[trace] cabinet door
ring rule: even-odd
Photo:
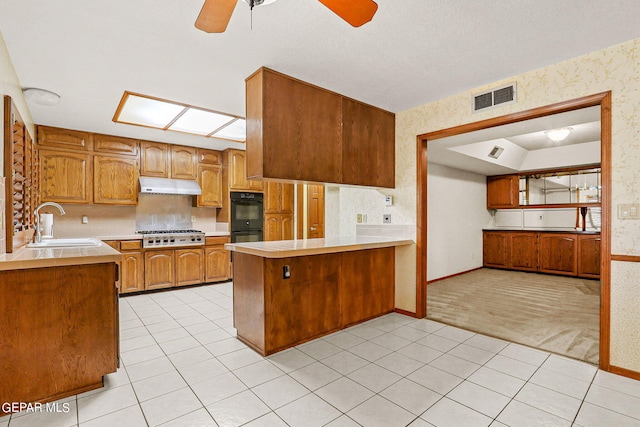
[[[342,102],[342,119],[343,123],[342,132],[342,183],[391,188],[395,188],[395,114],[343,97]]]
[[[250,151],[249,175],[282,180],[301,180],[339,183],[341,178],[342,160],[341,138],[342,120],[342,99],[340,95],[266,69],[262,69],[246,80],[247,118],[247,146]]]
[[[508,233],[492,232],[483,232],[483,263],[486,267],[509,268],[509,237]]]
[[[169,145],[161,143],[142,141],[140,144],[140,161],[141,159],[140,175],[147,176],[169,178]]]
[[[281,219],[281,240],[293,240],[294,236],[294,219],[293,215],[280,215]]]
[[[195,180],[197,177],[197,163],[196,148],[176,145],[171,145],[171,178]]]
[[[229,251],[225,250],[223,245],[215,245],[217,246],[205,247],[205,282],[215,282],[228,280],[230,276],[230,256]]]
[[[130,157],[100,156],[96,155],[94,158],[94,203],[120,205],[133,205],[137,204],[138,189],[138,163],[137,159]]]
[[[519,208],[519,202],[518,198],[519,192],[519,177],[516,175],[507,175],[503,176],[493,176],[487,177],[487,208],[490,209],[513,208]]]
[[[145,288],[145,274],[144,270],[145,262],[141,252],[123,252],[122,253],[120,284],[120,293],[125,293],[143,291]]]
[[[233,191],[234,190],[242,191],[247,189],[248,185],[246,175],[245,152],[237,150],[229,150],[229,189]]]
[[[537,271],[538,267],[538,237],[537,233],[531,232],[525,233],[509,233],[510,241],[510,268],[517,270],[532,271]]]
[[[175,282],[176,286],[180,286],[194,284],[202,283],[204,278],[203,257],[203,249],[198,248],[196,249],[180,249],[175,251],[175,261],[176,265],[175,278]]]
[[[154,289],[165,288],[174,286],[175,281],[174,250],[164,250],[160,251],[148,251],[144,253],[145,263],[145,289]]]
[[[98,152],[112,154],[117,154],[131,156],[137,156],[139,152],[139,140],[115,136],[110,135],[94,134],[93,137],[93,151]]]
[[[284,214],[294,214],[294,188],[295,188],[293,184],[280,183],[279,185],[280,189],[279,194],[279,213]]]
[[[594,278],[596,279],[600,278],[601,244],[601,235],[579,235],[578,260],[578,275],[581,277]]]
[[[266,214],[265,217],[265,222],[264,231],[263,235],[264,241],[271,241],[282,240],[281,236],[282,234],[282,226],[281,222],[280,215],[276,214]]]
[[[198,160],[199,164],[206,164],[217,165],[221,164],[222,157],[219,151],[210,150],[198,148],[197,150],[198,156]]]
[[[202,194],[196,197],[196,206],[201,207],[222,207],[223,205],[222,199],[223,195],[222,182],[222,167],[218,165],[198,165],[198,182],[202,190]]]
[[[92,156],[88,154],[64,152],[49,150],[40,150],[40,162],[41,196],[42,201],[51,201],[63,203],[78,203],[87,204],[92,202]]]
[[[280,212],[280,190],[281,184],[277,182],[266,182],[265,186],[264,203],[264,214],[276,214]]]
[[[86,132],[43,126],[38,126],[38,144],[45,147],[87,151],[92,149],[92,136],[90,133]]]
[[[544,272],[562,275],[577,275],[577,235],[573,234],[549,233],[540,233],[539,242],[539,271]]]

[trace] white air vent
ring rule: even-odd
[[[485,92],[478,94],[472,96],[472,106],[473,112],[481,111],[493,108],[494,107],[514,103],[516,100],[516,84],[515,82],[508,85],[504,86]]]
[[[490,152],[488,155],[488,157],[490,157],[494,159],[498,159],[504,150],[504,148],[498,146],[494,146],[494,147]]]

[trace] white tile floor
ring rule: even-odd
[[[392,314],[302,345],[266,358],[260,356],[236,340],[232,323],[232,287],[230,283],[122,298],[120,304],[122,369],[106,377],[105,388],[65,399],[70,411],[57,413],[23,413],[0,417],[0,427],[151,426],[341,426],[442,426],[449,427],[498,426],[640,426],[640,382],[603,372],[590,365],[426,320]]]

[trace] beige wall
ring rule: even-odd
[[[397,188],[389,193],[395,196],[394,224],[416,224],[416,135],[543,106],[610,90],[612,91],[612,181],[612,254],[640,255],[640,221],[619,221],[615,215],[617,203],[640,203],[640,45],[640,38],[628,42],[492,83],[488,85],[398,113],[396,117],[396,176]],[[640,342],[637,335],[640,328],[640,311],[628,302],[636,300],[640,287],[640,263],[613,263],[611,287],[611,364],[640,372]],[[517,81],[517,103],[475,114],[471,112],[471,95],[512,81]],[[398,279],[396,304],[398,308],[415,312],[415,274],[405,274],[415,272],[416,262],[410,250],[405,255],[397,258],[397,267],[405,273],[403,281]],[[349,198],[341,201],[341,205],[348,203],[347,212],[367,205],[370,222],[375,221],[390,210],[383,203],[369,204],[374,190],[350,190]],[[352,215],[341,216],[341,228],[348,230],[356,220]]]
[[[21,85],[12,63],[5,43],[1,33],[0,34],[0,94],[4,95],[8,95],[12,97],[23,119],[27,123],[27,128],[32,137],[35,137],[33,120],[25,98],[23,94]],[[1,124],[4,116],[4,99],[0,104],[0,122]],[[3,150],[0,150],[0,164],[3,164]],[[3,168],[0,168],[0,177],[4,174]]]

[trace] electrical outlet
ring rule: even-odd
[[[391,214],[383,214],[383,223],[391,223]]]
[[[362,223],[363,221],[363,214],[357,214],[357,223]]]
[[[88,216],[84,215],[83,217],[82,215],[82,224],[88,224],[89,221]]]
[[[194,223],[196,222],[196,217],[197,216],[193,215],[191,217],[191,222]]]

